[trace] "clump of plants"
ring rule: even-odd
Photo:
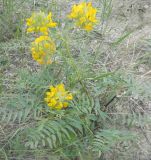
[[[27,34],[32,40],[29,49],[31,53],[33,60],[38,66],[35,71],[30,71],[26,69],[22,69],[19,71],[14,90],[12,96],[4,98],[1,102],[4,106],[0,110],[2,121],[8,123],[19,124],[19,128],[7,144],[3,146],[2,151],[6,148],[12,148],[16,150],[15,155],[27,156],[28,152],[31,151],[31,154],[41,154],[50,157],[54,157],[60,159],[97,159],[103,157],[103,154],[109,151],[117,144],[128,140],[132,140],[134,136],[124,130],[118,129],[112,120],[112,116],[108,116],[108,106],[114,103],[114,99],[117,98],[117,94],[128,88],[128,82],[121,70],[109,71],[104,67],[97,66],[100,57],[97,50],[92,50],[91,45],[92,41],[91,34],[97,31],[97,25],[100,25],[99,10],[93,6],[91,2],[83,2],[78,4],[73,5],[70,13],[65,16],[64,20],[60,21],[56,19],[51,12],[38,11],[33,13],[31,17],[26,20]],[[60,22],[64,21],[63,26]],[[85,40],[86,37],[89,41]]]

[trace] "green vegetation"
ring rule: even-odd
[[[46,159],[51,160],[107,160],[111,159],[116,160],[132,160],[137,155],[142,139],[148,143],[145,147],[151,144],[145,129],[148,128],[151,121],[149,113],[146,113],[151,93],[150,72],[148,69],[150,66],[150,40],[144,38],[143,45],[145,49],[143,54],[139,54],[136,50],[126,46],[126,40],[132,35],[134,31],[126,31],[114,37],[110,23],[113,12],[112,10],[113,4],[112,0],[94,0],[93,5],[97,10],[97,19],[98,21],[92,30],[87,32],[91,27],[85,30],[76,26],[67,16],[71,10],[74,1],[64,0],[42,0],[38,1],[26,0],[3,0],[0,4],[0,28],[1,32],[0,41],[0,159],[9,160],[20,160],[25,159],[42,160]],[[34,11],[41,11],[47,13],[52,12],[53,19],[57,24],[57,28],[52,28],[49,34],[53,40],[56,46],[56,54],[54,52],[53,63],[41,65],[34,60],[31,55],[31,43],[37,38],[38,34],[34,33],[27,34],[26,19],[30,17]],[[44,101],[45,95],[50,86],[54,86],[64,83],[66,90],[72,92],[73,99],[69,102],[67,107],[60,107],[60,111],[52,108]],[[140,68],[143,64],[144,73],[140,73]],[[109,36],[113,34],[113,39]]]

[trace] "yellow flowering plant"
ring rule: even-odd
[[[3,107],[6,101],[6,108],[2,107],[0,111],[0,116],[6,123],[10,122],[15,124],[17,122],[22,129],[16,130],[16,124],[13,137],[10,141],[6,141],[2,147],[2,152],[13,153],[14,156],[20,153],[20,148],[25,151],[25,155],[29,155],[27,148],[33,149],[31,153],[31,159],[40,154],[50,156],[43,159],[79,159],[86,159],[97,160],[101,154],[111,150],[115,142],[118,142],[125,136],[118,132],[111,129],[112,126],[111,121],[114,114],[110,117],[110,112],[116,111],[117,108],[110,109],[113,99],[120,98],[116,96],[120,91],[125,90],[130,82],[130,78],[128,73],[128,80],[125,80],[126,75],[121,74],[121,67],[119,71],[112,69],[113,63],[108,63],[112,56],[106,56],[106,48],[110,54],[111,43],[106,43],[106,39],[100,39],[99,33],[104,36],[103,32],[105,27],[100,31],[92,32],[81,32],[81,30],[71,30],[71,24],[86,31],[92,31],[98,22],[97,16],[98,9],[93,6],[91,2],[81,2],[72,6],[71,11],[67,16],[57,11],[54,18],[57,19],[58,25],[52,18],[52,12],[47,13],[41,11],[32,13],[31,17],[26,19],[27,33],[31,33],[31,39],[30,52],[34,61],[36,61],[40,66],[35,65],[27,57],[27,62],[31,62],[27,69],[26,68],[20,69],[19,74],[15,74],[15,82],[12,88],[8,86],[8,93],[3,93],[0,103]],[[17,145],[12,144],[16,137]],[[11,135],[4,136],[4,141]],[[55,13],[56,8],[50,5]],[[112,7],[106,4],[104,4],[108,7],[103,10]],[[6,151],[11,147],[11,152]],[[6,95],[12,95],[8,99]],[[34,156],[35,150],[37,155]],[[101,2],[106,3],[106,0]],[[21,159],[20,154],[18,159]],[[57,29],[50,29],[57,27]]]
[[[65,108],[69,107],[68,106],[68,101],[71,101],[73,98],[72,94],[68,91],[65,90],[64,84],[60,83],[62,84],[59,84],[54,87],[55,86],[50,86],[49,90],[50,88],[50,90],[46,92],[46,94],[45,101],[50,108],[59,110]]]
[[[31,17],[26,19],[26,23],[28,28],[27,29],[27,33],[36,32],[36,33],[39,32],[45,35],[48,35],[49,28],[53,28],[57,26],[57,23],[52,20],[52,14],[50,11],[48,15],[47,16],[44,12],[40,11],[41,12],[37,12],[33,13]]]
[[[51,64],[52,62],[52,60],[51,59],[56,50],[56,48],[55,44],[51,38],[47,36],[41,36],[37,38],[36,38],[34,42],[32,42],[31,53],[32,51],[32,58],[38,62],[40,64]]]
[[[72,8],[71,12],[68,16],[68,18],[75,20],[75,24],[79,27],[87,31],[91,31],[96,23],[97,23],[96,15],[97,11],[97,9],[93,7],[91,2],[85,3],[87,2],[83,2],[79,4],[75,4]]]

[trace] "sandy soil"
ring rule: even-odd
[[[131,60],[136,58],[136,59],[141,56],[147,52],[149,52],[150,54],[149,56],[151,61],[151,53],[148,45],[146,45],[146,40],[151,38],[151,0],[113,0],[113,9],[111,18],[109,22],[109,26],[110,26],[114,29],[110,32],[113,34],[111,34],[112,39],[119,37],[122,34],[126,32],[133,32],[126,38],[124,46],[123,44],[119,50],[120,54],[125,54],[125,50],[128,55],[129,55],[127,61],[131,63]],[[130,160],[132,160],[130,159],[137,160],[150,160],[151,158],[151,127],[148,125],[143,128],[143,129],[138,130],[142,135],[142,139],[138,143],[139,149],[134,151],[132,156],[126,158]],[[140,65],[138,69],[138,73],[141,74],[146,75],[149,77],[151,74],[151,70],[150,65]],[[146,115],[150,117],[151,103],[151,102],[147,102],[143,108]]]

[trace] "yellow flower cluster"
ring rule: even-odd
[[[28,27],[27,29],[27,33],[34,32],[39,32],[45,35],[48,35],[48,30],[49,28],[53,28],[56,27],[57,23],[53,22],[52,17],[51,11],[47,16],[44,12],[39,11],[41,12],[39,12],[33,13],[31,17],[27,19],[26,18],[26,23]]]
[[[50,91],[46,92],[45,102],[47,103],[50,108],[60,110],[64,108],[68,107],[68,101],[72,100],[73,98],[72,94],[65,90],[64,84],[60,84],[58,85],[54,87],[55,86],[50,86]]]
[[[68,18],[74,19],[77,26],[78,26],[87,31],[91,31],[93,28],[94,24],[98,23],[97,22],[96,15],[97,9],[93,7],[91,2],[87,3],[86,2],[82,2],[82,3],[75,5],[72,7],[72,11],[71,12],[68,16]]]
[[[34,42],[32,42],[32,46],[31,50],[33,59],[37,61],[40,64],[50,64],[52,63],[51,58],[54,53],[55,53],[56,49],[55,43],[54,43],[50,37],[46,36],[41,36],[37,38],[36,38]]]
[[[54,53],[55,53],[56,49],[55,43],[53,41],[48,35],[49,31],[49,27],[50,28],[56,27],[57,23],[53,22],[52,17],[51,11],[47,16],[44,12],[39,12],[33,13],[31,17],[27,19],[26,18],[26,23],[28,27],[27,29],[27,33],[33,32],[40,33],[42,34],[38,38],[37,37],[33,43],[32,41],[31,50],[32,54],[32,58],[38,62],[40,64],[50,64],[52,63],[51,58]]]

